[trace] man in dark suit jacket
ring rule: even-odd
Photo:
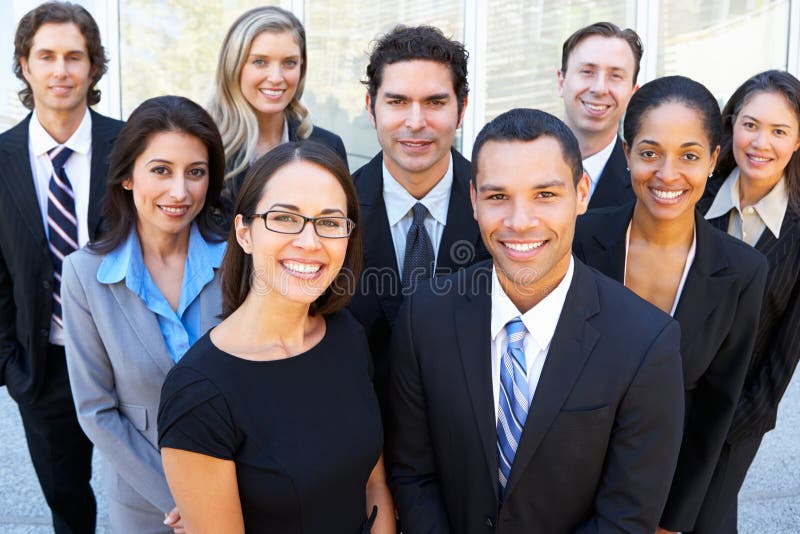
[[[422,288],[403,303],[391,341],[390,432],[387,451],[389,480],[405,533],[654,532],[667,496],[678,455],[683,418],[683,397],[678,325],[666,315],[621,286],[573,259],[570,251],[576,217],[587,209],[589,183],[582,169],[577,142],[564,123],[541,111],[517,109],[499,116],[480,131],[473,150],[476,173],[471,191],[475,215],[491,259]]]
[[[580,29],[571,35],[563,44],[561,68],[558,72],[558,89],[565,106],[565,121],[579,141],[584,169],[590,178],[590,198],[589,209],[622,205],[634,199],[621,139],[618,136],[619,125],[632,95],[638,88],[637,80],[643,49],[638,35],[631,29],[623,30],[610,22],[598,22]]]
[[[378,41],[371,55],[367,71],[367,110],[383,150],[355,173],[353,177],[359,198],[364,240],[364,260],[361,281],[349,308],[365,327],[376,367],[375,384],[383,405],[388,365],[384,354],[391,328],[404,295],[414,291],[415,280],[453,272],[488,257],[472,214],[469,198],[470,163],[452,147],[456,131],[460,126],[467,103],[467,57],[463,44],[447,39],[436,27],[396,27]],[[420,249],[413,246],[420,238],[427,243],[427,254],[424,267],[411,261]],[[414,224],[414,210],[424,207],[424,225]]]
[[[82,6],[54,2],[39,6],[20,19],[15,42],[15,73],[26,84],[19,96],[32,113],[0,137],[0,210],[6,218],[0,228],[0,381],[18,404],[32,460],[52,514],[55,532],[94,533],[96,517],[95,502],[90,483],[92,446],[77,423],[66,367],[61,326],[58,264],[50,257],[63,252],[52,240],[57,232],[51,224],[52,188],[55,173],[49,153],[63,149],[72,151],[63,166],[75,206],[65,208],[76,221],[74,226],[77,247],[96,235],[100,217],[100,203],[105,187],[108,153],[122,123],[90,111],[87,106],[99,102],[99,91],[93,88],[107,68],[96,22]]]

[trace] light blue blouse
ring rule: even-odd
[[[132,230],[126,241],[105,256],[97,272],[97,279],[100,283],[109,284],[119,283],[124,279],[127,288],[142,299],[148,309],[155,314],[164,339],[173,361],[177,362],[189,348],[205,332],[200,332],[201,324],[200,307],[196,300],[203,288],[214,279],[214,270],[220,267],[226,246],[225,242],[215,243],[206,242],[195,223],[191,226],[188,250],[177,311],[173,310],[152,279],[143,261],[141,247],[136,231]]]

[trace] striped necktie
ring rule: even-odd
[[[435,259],[432,244],[424,225],[424,221],[428,211],[424,205],[418,202],[412,208],[413,219],[406,238],[405,254],[402,272],[402,282],[403,294],[410,294],[415,288],[419,280],[431,278]]]
[[[74,193],[65,171],[64,166],[73,151],[65,146],[59,146],[47,152],[52,160],[53,172],[49,184],[48,192],[47,213],[49,250],[54,272],[53,296],[53,318],[57,325],[63,328],[60,292],[62,263],[66,256],[78,248],[78,235]]]
[[[500,362],[500,381],[497,426],[497,433],[499,494],[502,501],[515,455],[520,440],[527,416],[529,405],[529,390],[527,378],[527,369],[523,345],[526,329],[520,318],[516,317],[506,324],[507,345]]]

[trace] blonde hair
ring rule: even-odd
[[[307,62],[305,31],[299,20],[290,12],[275,6],[266,6],[247,11],[233,23],[222,44],[217,67],[214,93],[207,109],[219,128],[225,150],[226,172],[225,179],[231,178],[244,170],[255,155],[259,132],[256,114],[242,93],[240,85],[241,70],[255,38],[263,32],[279,33],[288,32],[295,37],[301,53],[300,77],[295,94],[285,111],[288,120],[299,122],[297,133],[298,139],[307,139],[313,128],[308,109],[299,102],[304,90]]]

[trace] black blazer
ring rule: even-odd
[[[491,288],[491,261],[483,262],[449,277],[453,290],[438,294],[426,287],[405,301],[394,329],[391,345],[391,426],[387,451],[389,481],[405,533],[498,533],[635,532],[653,534],[666,498],[679,449],[683,412],[683,389],[679,349],[679,327],[673,320],[626,289],[575,260],[574,276],[537,386],[513,465],[502,506],[498,499],[498,466],[490,348]]]
[[[674,317],[682,329],[681,349],[686,406],[686,415],[681,452],[667,503],[659,525],[669,530],[687,532],[693,529],[730,426],[736,404],[740,395],[755,340],[755,331],[752,327],[758,320],[767,272],[766,258],[744,243],[714,229],[699,212],[695,212],[696,234],[696,256],[690,268]],[[576,257],[622,284],[624,275],[626,231],[633,215],[634,202],[621,207],[604,209],[589,213],[579,219],[573,247]]]
[[[221,200],[224,214],[225,224],[232,224],[236,199],[246,176],[249,166],[225,182],[221,195]],[[314,141],[322,144],[335,151],[342,159],[346,166],[348,159],[346,150],[342,140],[339,136],[329,131],[318,126],[314,126],[310,135],[307,140]],[[294,142],[300,140],[297,135],[297,129],[299,126],[299,122],[292,120],[287,121],[289,129],[288,135],[289,141]]]
[[[47,353],[52,308],[51,297],[53,273],[44,226],[34,184],[28,146],[30,113],[24,120],[0,135],[0,211],[5,219],[0,226],[0,385],[5,384],[11,396],[20,403],[29,403],[35,400],[43,381],[44,363]],[[90,238],[95,239],[99,228],[102,200],[106,185],[109,154],[113,143],[123,123],[90,110],[92,122],[92,146],[88,224]]]
[[[623,149],[621,139],[617,138],[615,145],[600,177],[596,188],[590,200],[588,207],[590,209],[613,206],[620,206],[635,199],[631,184],[631,179]]]
[[[778,407],[800,358],[800,215],[789,208],[785,213],[778,240],[767,228],[754,247],[768,258],[769,270],[753,356],[745,381],[744,388],[736,410],[727,441],[733,443],[745,437],[762,435],[775,427]],[[718,176],[709,181],[704,195],[699,205],[703,213],[707,211],[726,177]],[[708,221],[721,231],[727,232],[729,216],[722,216]]]
[[[375,386],[383,407],[388,376],[388,360],[385,353],[391,330],[403,298],[395,251],[383,198],[383,153],[379,152],[373,159],[354,173],[353,177],[359,198],[364,254],[362,273],[359,284],[349,306],[352,313],[364,326],[375,365]],[[451,273],[489,257],[473,215],[469,190],[469,181],[471,177],[471,164],[453,148],[453,182],[449,204],[446,226],[440,242],[436,268],[436,276]]]

